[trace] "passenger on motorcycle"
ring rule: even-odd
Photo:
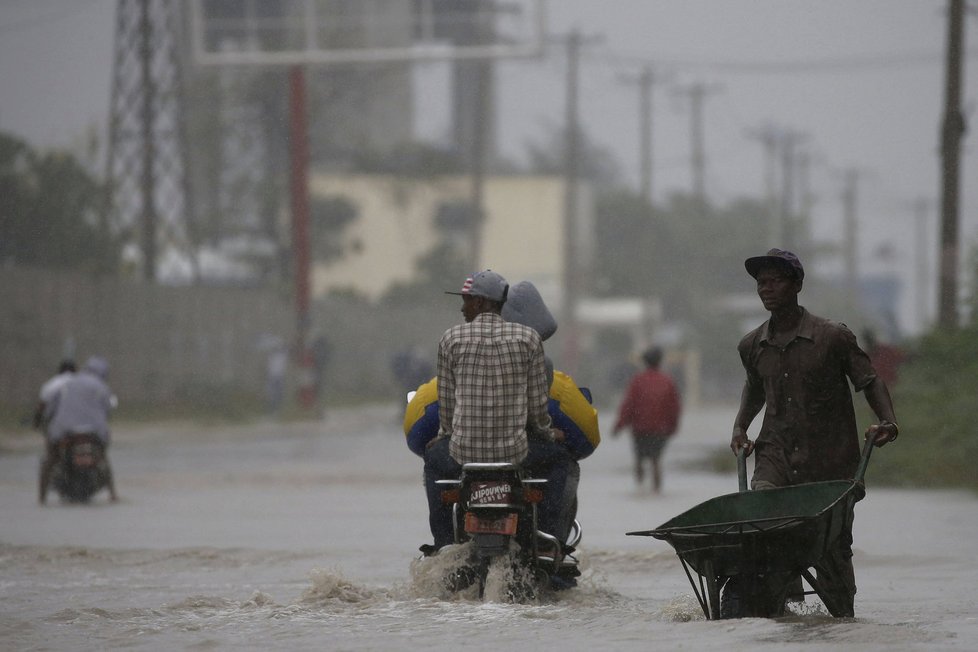
[[[33,422],[34,427],[47,434],[47,428],[48,424],[45,419],[46,407],[59,390],[62,384],[78,370],[74,360],[65,358],[59,365],[57,374],[48,379],[41,387],[39,393],[39,400],[34,413]]]
[[[81,371],[64,380],[45,404],[43,420],[47,423],[46,436],[47,441],[46,456],[41,466],[39,481],[39,499],[41,504],[45,503],[51,472],[56,460],[59,442],[69,434],[93,433],[100,439],[104,451],[108,448],[110,437],[108,422],[110,412],[117,404],[117,399],[106,382],[109,369],[107,361],[97,356],[92,356],[86,362]],[[107,482],[111,500],[118,500],[109,468]]]
[[[548,410],[553,426],[564,433],[563,444],[569,452],[568,477],[561,503],[559,526],[554,534],[561,541],[565,541],[576,514],[577,488],[580,472],[578,461],[589,456],[600,443],[597,412],[593,407],[587,390],[578,387],[572,378],[560,371],[554,371],[550,358],[545,358],[549,386]],[[415,390],[406,408],[403,426],[408,449],[423,458],[426,446],[437,436],[439,430],[437,378],[433,378]],[[545,342],[557,329],[557,324],[532,282],[524,281],[511,286],[501,314],[504,319],[534,328]]]
[[[424,447],[425,483],[429,506],[429,522],[436,550],[454,541],[450,507],[442,503],[436,480],[458,478],[462,464],[470,462],[504,462],[522,464],[533,476],[547,479],[547,488],[539,508],[539,530],[555,535],[560,529],[560,512],[570,459],[567,448],[562,445],[564,433],[554,430],[547,409],[547,380],[542,341],[537,331],[521,324],[506,322],[500,313],[508,294],[509,286],[500,274],[487,270],[466,279],[461,291],[448,293],[462,295],[464,323],[447,329],[438,346],[437,381],[439,433]]]

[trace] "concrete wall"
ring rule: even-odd
[[[32,404],[42,381],[53,374],[61,357],[72,356],[81,363],[91,354],[106,356],[111,365],[110,382],[122,401],[138,402],[167,401],[184,392],[224,385],[261,393],[264,382],[264,355],[257,347],[263,332],[288,336],[292,331],[292,316],[286,300],[270,291],[257,289],[153,286],[139,282],[30,269],[5,268],[0,271],[0,402],[10,406]]]
[[[110,383],[122,402],[131,405],[185,400],[189,392],[199,394],[233,388],[252,393],[259,402],[264,396],[266,353],[261,344],[273,335],[291,344],[294,332],[294,309],[289,296],[267,288],[163,287],[143,283],[31,269],[3,268],[0,272],[0,409],[13,409],[18,417],[28,414],[34,405],[40,384],[54,373],[62,356],[73,356],[80,364],[92,353],[106,357],[111,364]],[[331,350],[325,385],[329,400],[402,400],[407,388],[393,375],[392,362],[396,354],[411,351],[434,367],[437,341],[445,329],[461,320],[457,299],[435,291],[431,305],[389,309],[342,297],[323,297],[313,303],[311,333],[325,335]],[[288,397],[295,396],[297,372],[290,360]]]

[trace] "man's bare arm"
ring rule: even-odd
[[[746,455],[750,455],[753,450],[754,444],[747,436],[747,430],[753,420],[764,406],[765,398],[763,391],[759,388],[752,387],[749,382],[745,382],[742,392],[740,406],[734,423],[730,446],[735,455],[740,448],[745,448]]]
[[[891,398],[887,387],[884,381],[877,377],[863,390],[867,403],[879,419],[879,423],[869,427],[868,432],[873,436],[875,445],[880,447],[896,439],[899,433]]]

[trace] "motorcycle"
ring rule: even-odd
[[[51,484],[59,494],[63,500],[75,503],[86,503],[100,490],[109,486],[111,472],[108,460],[102,442],[95,433],[71,433],[59,441],[55,460],[51,472]]]
[[[442,502],[452,505],[455,544],[471,543],[469,552],[462,566],[451,573],[445,583],[451,592],[461,591],[476,583],[480,599],[484,597],[487,577],[493,563],[509,564],[506,592],[513,601],[533,600],[543,588],[561,589],[575,586],[579,562],[572,552],[581,539],[582,528],[575,518],[564,546],[553,536],[537,529],[537,506],[542,500],[546,480],[529,478],[520,466],[508,463],[470,463],[462,465],[461,478],[435,481],[442,487]]]

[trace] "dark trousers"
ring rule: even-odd
[[[461,472],[461,466],[448,454],[449,438],[444,437],[435,440],[433,444],[426,449],[424,455],[424,480],[429,510],[429,526],[433,537],[434,545],[436,549],[454,542],[454,536],[452,522],[452,506],[441,502],[441,489],[436,484],[436,480],[447,479],[457,479]]]
[[[561,512],[568,478],[568,469],[571,459],[566,447],[558,443],[530,437],[527,456],[521,464],[533,478],[547,478],[543,501],[538,506],[538,529],[556,536],[562,541],[566,536],[569,523],[563,525]],[[425,452],[424,479],[429,509],[429,524],[436,549],[455,541],[452,523],[452,506],[441,503],[441,490],[435,482],[441,479],[457,479],[461,473],[461,466],[449,455],[449,438],[438,438]]]

